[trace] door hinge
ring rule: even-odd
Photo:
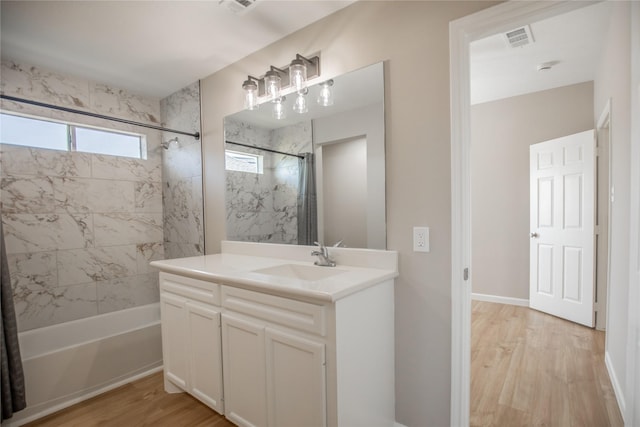
[[[463,272],[463,280],[466,281],[469,279],[469,268],[465,268]]]

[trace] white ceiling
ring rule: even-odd
[[[2,57],[101,82],[142,94],[162,98],[199,79],[203,78],[299,29],[352,3],[355,0],[259,0],[254,7],[243,15],[236,15],[218,4],[218,0],[204,1],[2,1],[0,35]],[[529,46],[513,49],[508,47],[500,34],[471,43],[471,101],[477,103],[592,80],[600,52],[602,36],[607,27],[610,3],[604,2],[539,22],[530,23],[535,43]],[[545,72],[535,71],[538,63],[557,60],[557,65]]]
[[[218,0],[202,1],[13,1],[1,0],[1,57],[108,84],[142,94],[161,98],[213,73],[307,25],[351,4],[354,0],[337,1],[307,0],[302,1],[260,0],[242,15],[237,15],[218,4]]]
[[[529,23],[535,43],[517,48],[508,47],[503,35],[499,34],[471,43],[470,50],[471,74],[471,103],[474,104],[593,80],[600,57],[604,35],[607,29],[611,4],[608,1],[581,8],[575,11],[537,22]],[[537,72],[537,65],[546,62],[558,62],[551,70]]]

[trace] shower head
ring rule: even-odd
[[[165,142],[162,142],[161,145],[165,150],[168,150],[173,142],[176,146],[180,144],[179,143],[178,137],[175,137]]]

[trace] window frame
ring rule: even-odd
[[[259,154],[227,149],[225,147],[225,171],[239,172],[244,173],[250,173],[258,175],[264,174],[264,155]],[[237,154],[243,156],[252,157],[256,159],[256,171],[241,170],[228,168],[228,162],[226,161],[227,157],[227,153]]]
[[[5,115],[23,118],[38,121],[56,123],[66,126],[67,141],[66,142],[66,150],[55,148],[46,148],[28,145],[14,144],[0,140],[0,144],[14,145],[29,148],[82,153],[98,155],[106,155],[132,159],[147,160],[147,135],[140,133],[113,129],[56,119],[21,113],[0,109],[0,116]],[[98,153],[90,151],[77,150],[76,129],[85,129],[102,132],[108,134],[124,135],[138,138],[139,144],[138,157],[133,157],[128,155],[108,154]]]

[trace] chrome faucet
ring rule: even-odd
[[[314,264],[318,266],[332,267],[336,267],[336,262],[331,258],[327,247],[317,242],[313,242],[320,248],[311,252],[311,256],[317,256],[319,260],[316,260]]]

